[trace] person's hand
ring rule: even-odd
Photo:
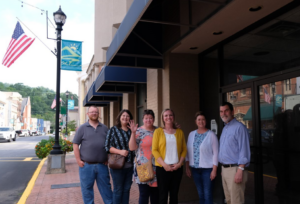
[[[242,182],[243,176],[243,170],[239,169],[238,169],[235,175],[234,179],[235,183],[239,184],[240,183]]]
[[[139,124],[135,124],[134,120],[130,120],[129,123],[128,128],[132,131],[130,132],[135,133],[137,131],[138,125]]]
[[[180,129],[181,127],[181,125],[176,122],[175,121],[175,125],[177,129]]]
[[[211,175],[210,173],[210,177],[211,181],[215,179],[217,173],[215,172],[217,171],[212,170]]]
[[[189,166],[187,164],[186,167],[186,174],[190,179],[191,177],[191,171]]]
[[[166,164],[162,167],[166,170],[164,171],[169,171],[167,172],[172,171],[173,171],[172,167],[170,165]]]
[[[181,165],[182,164],[179,163],[171,165],[172,170],[174,171],[181,167]]]
[[[120,150],[120,155],[124,156],[125,158],[128,154],[128,151],[126,150]]]
[[[83,161],[81,160],[79,161],[77,161],[77,162],[79,166],[79,167],[83,167],[85,165]]]

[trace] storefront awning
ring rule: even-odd
[[[280,113],[281,109],[281,108],[276,106],[274,108],[273,106],[272,104],[262,104],[260,107],[261,120],[273,120],[273,112],[275,112],[275,114],[276,114]],[[252,108],[250,107],[246,114],[243,118],[244,121],[251,120],[252,120]],[[274,109],[273,111],[273,107]]]
[[[110,93],[96,92],[95,87],[95,82],[93,82],[93,83],[89,90],[87,95],[89,103],[90,102],[103,102],[118,101],[118,99],[120,96],[121,98],[123,94],[121,93]]]
[[[102,68],[102,69],[95,82],[95,90],[96,92],[117,93],[134,93],[135,82],[136,83],[146,83],[147,81],[147,70],[145,69],[135,69],[137,68],[120,67],[106,66]]]
[[[180,45],[182,40],[228,4],[232,0],[198,0],[186,1],[174,0],[170,1],[156,0],[134,0],[131,5],[127,13],[119,27],[106,53],[106,66],[116,66],[140,68],[146,68],[163,69],[163,54]]]
[[[103,107],[108,106],[109,102],[89,102],[88,100],[88,96],[86,96],[83,101],[83,105],[84,107],[88,107],[94,105],[98,107]]]
[[[132,4],[117,31],[107,51],[106,55],[106,59],[107,65],[114,66],[138,67],[141,68],[163,68],[163,58],[162,54],[152,42],[133,31],[140,19],[143,15],[153,0],[135,0]],[[152,36],[157,42],[154,44],[161,43],[161,35],[160,37],[153,35]],[[152,35],[155,31],[153,29]]]

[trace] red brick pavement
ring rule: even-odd
[[[60,174],[45,174],[47,167],[47,161],[43,166],[36,181],[31,193],[27,199],[26,204],[83,204],[82,198],[81,191],[80,187],[76,187],[55,189],[51,189],[51,185],[64,184],[79,183],[79,169],[75,158],[73,154],[66,154],[66,173]],[[137,204],[138,202],[139,192],[137,184],[133,183],[130,192],[130,204]],[[97,204],[103,204],[103,202],[97,187],[96,185],[94,186],[95,202]],[[194,202],[188,204],[196,204]]]

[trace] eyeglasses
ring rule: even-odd
[[[99,114],[99,112],[89,112],[87,113],[94,114]]]

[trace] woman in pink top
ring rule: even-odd
[[[144,110],[143,117],[143,126],[138,128],[138,124],[135,124],[133,120],[129,123],[131,131],[132,131],[131,136],[129,143],[129,148],[131,151],[135,150],[136,158],[138,164],[143,164],[148,162],[152,158],[152,164],[155,176],[153,180],[146,182],[140,182],[136,170],[136,165],[134,161],[134,181],[138,184],[140,193],[139,200],[139,204],[148,204],[150,199],[151,204],[158,204],[158,191],[156,175],[156,170],[154,157],[152,157],[152,144],[153,133],[156,128],[153,124],[155,119],[154,112],[148,109]]]

